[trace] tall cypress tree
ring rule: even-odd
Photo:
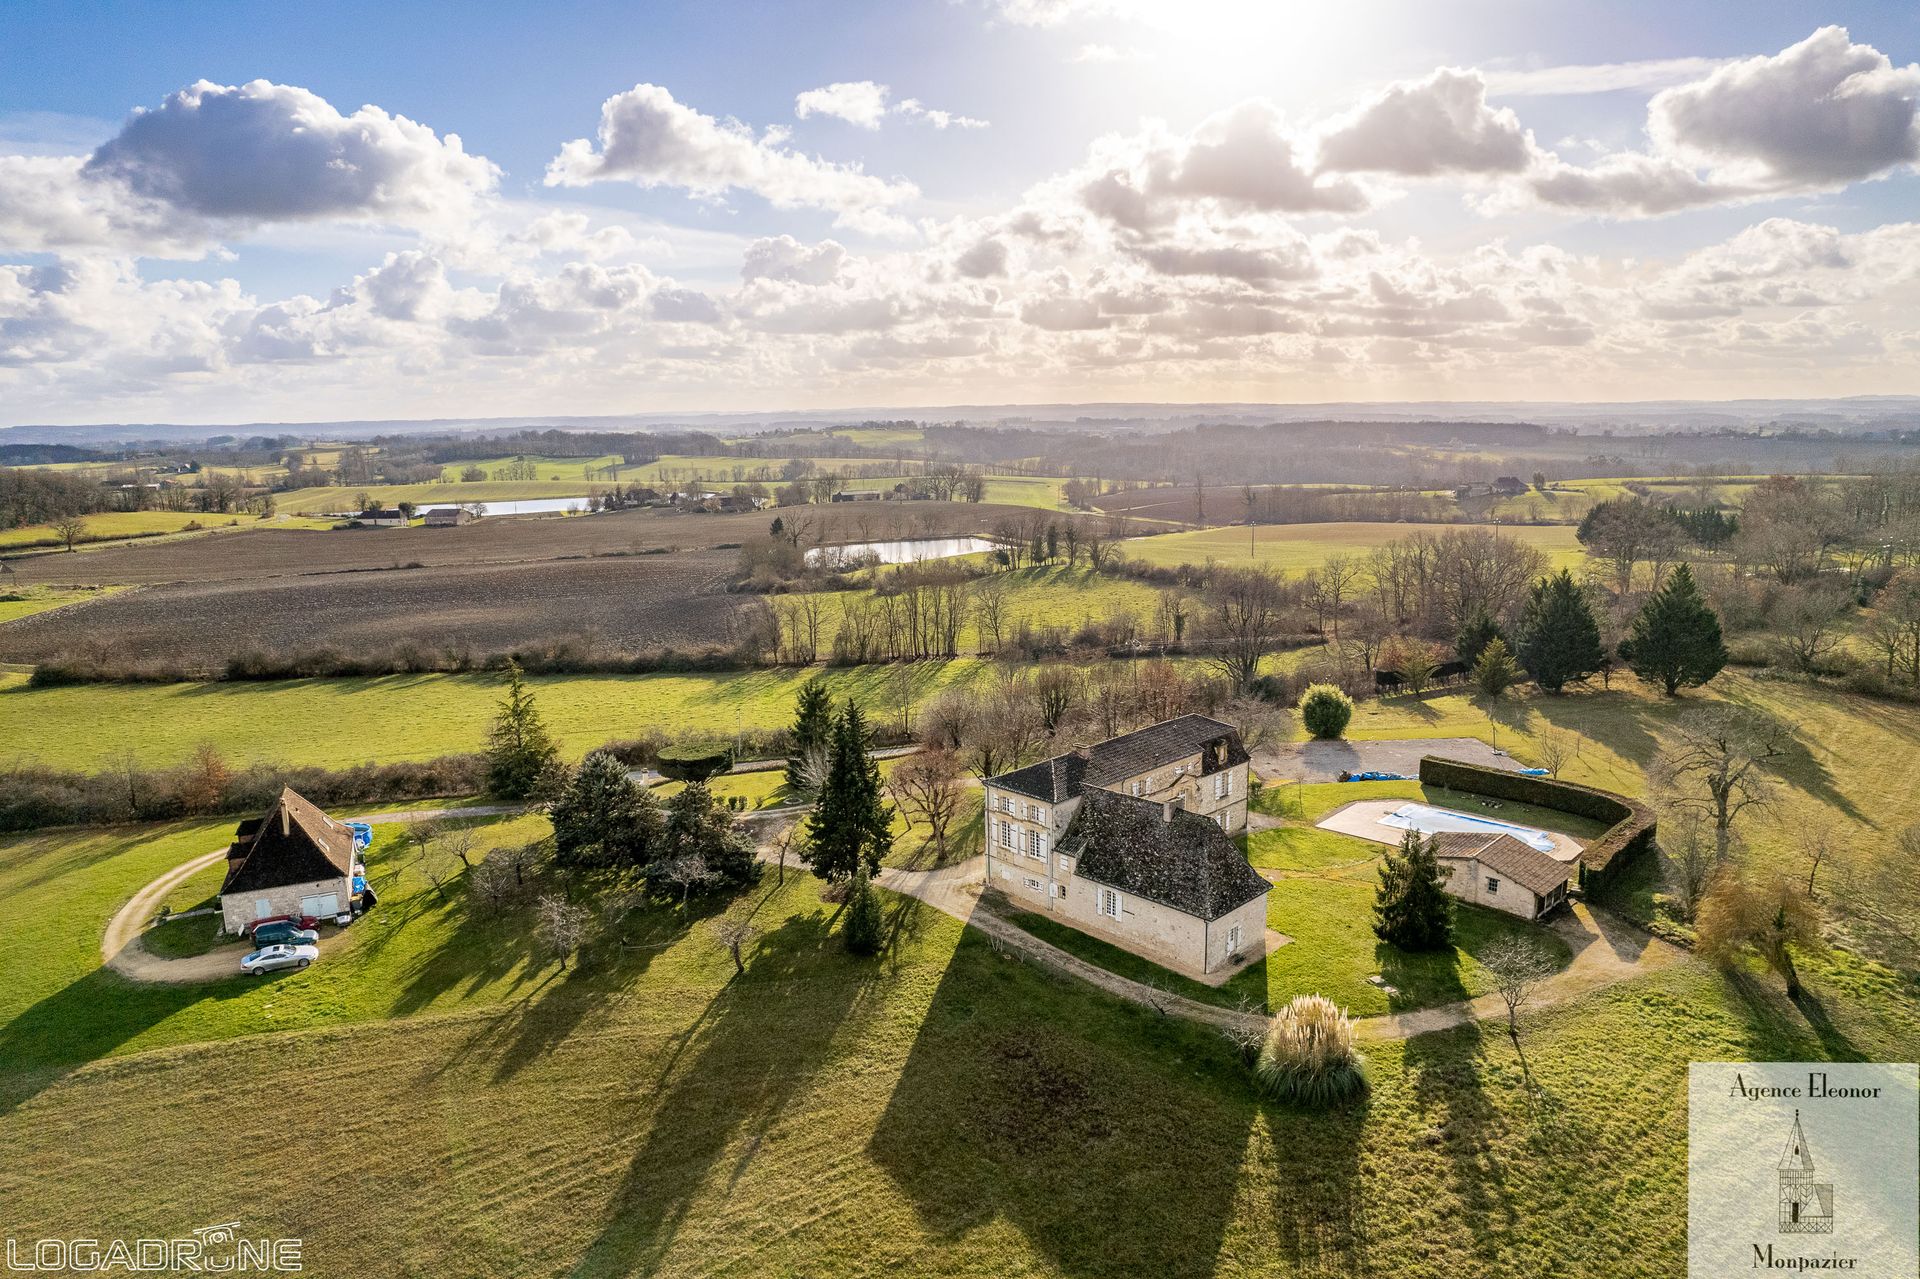
[[[1728,657],[1718,616],[1700,594],[1689,566],[1683,563],[1673,570],[1660,590],[1646,601],[1620,646],[1620,655],[1641,679],[1662,685],[1667,696],[1674,697],[1681,686],[1703,686],[1725,667]]]
[[[816,875],[833,883],[846,879],[863,866],[871,876],[891,847],[891,810],[882,802],[879,769],[867,753],[868,733],[857,705],[850,698],[833,728],[828,776],[808,821],[803,858]]]
[[[504,799],[521,800],[532,794],[543,772],[559,755],[534,705],[533,695],[526,689],[518,662],[508,659],[508,690],[491,730],[487,752],[487,781],[489,792]]]
[[[1520,624],[1519,655],[1522,665],[1541,687],[1558,693],[1569,680],[1582,679],[1598,670],[1605,656],[1599,629],[1585,595],[1568,570],[1538,580],[1533,587]]]
[[[787,761],[786,780],[789,788],[798,792],[806,789],[805,769],[809,754],[828,745],[834,728],[831,700],[824,677],[815,676],[804,683],[797,694],[795,719],[792,730],[792,749]]]
[[[1417,831],[1408,830],[1398,850],[1385,855],[1376,896],[1374,933],[1382,940],[1406,951],[1441,949],[1451,943],[1452,901],[1445,891],[1431,839],[1423,840]]]

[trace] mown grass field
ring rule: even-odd
[[[0,585],[0,624],[98,598],[115,588],[87,587],[66,587],[31,585]]]
[[[1248,531],[1244,526],[1229,526],[1137,538],[1124,543],[1124,554],[1157,566],[1176,566],[1183,563],[1201,564],[1210,559],[1227,566],[1260,565],[1294,577],[1319,566],[1331,555],[1363,556],[1375,547],[1420,531],[1433,535],[1471,526],[1349,522],[1300,525],[1256,525],[1250,554]],[[1585,558],[1571,528],[1556,526],[1486,526],[1547,553],[1554,567],[1578,567]]]
[[[373,678],[159,685],[94,685],[34,690],[22,675],[0,675],[0,768],[28,762],[87,769],[105,767],[129,752],[142,761],[159,764],[183,761],[201,741],[212,741],[233,760],[342,765],[370,759],[417,759],[481,748],[502,688],[497,676],[428,675]],[[717,674],[541,677],[530,680],[541,712],[565,751],[576,755],[615,739],[654,733],[731,739],[739,731],[780,727],[790,722],[795,691],[816,671],[781,669]],[[947,687],[990,677],[991,664],[972,658],[899,667],[865,667],[825,673],[836,697],[856,696],[874,719],[896,717],[902,683],[914,704]]]
[[[117,904],[159,872],[226,836],[224,823],[0,841],[0,1165],[0,1216],[13,1237],[163,1237],[238,1217],[245,1233],[301,1237],[310,1274],[622,1275],[1265,1276],[1277,1273],[1668,1276],[1684,1267],[1686,1070],[1688,1060],[1903,1058],[1920,1038],[1912,990],[1846,957],[1808,966],[1816,1020],[1782,998],[1773,979],[1686,964],[1529,1015],[1526,1050],[1550,1101],[1529,1102],[1511,1045],[1491,1026],[1367,1045],[1371,1090],[1364,1103],[1324,1114],[1261,1103],[1225,1040],[1024,964],[917,902],[887,897],[890,948],[879,961],[848,957],[810,875],[769,878],[739,901],[760,929],[738,977],[701,913],[654,907],[638,927],[647,944],[562,971],[530,950],[522,916],[477,918],[459,892],[441,904],[382,836],[369,859],[384,905],[347,934],[349,945],[307,972],[196,988],[135,987],[98,967],[98,929]],[[303,1176],[262,1177],[254,1151],[297,1145]]]

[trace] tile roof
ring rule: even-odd
[[[1212,819],[1174,807],[1168,820],[1161,802],[1099,790],[1088,790],[1057,850],[1076,857],[1075,874],[1205,920],[1213,920],[1269,892],[1272,885],[1255,871],[1231,839]]]
[[[991,785],[1055,804],[1078,795],[1088,759],[1080,752],[1069,752],[987,779]]]
[[[1224,750],[1202,761],[1203,776],[1249,760],[1236,728],[1232,724],[1191,713],[1099,743],[1090,748],[1087,780],[1095,785],[1107,785],[1184,758],[1212,743],[1225,739]]]
[[[1571,877],[1571,864],[1559,861],[1511,836],[1503,834],[1489,835],[1472,832],[1439,832],[1431,837],[1436,857],[1444,859],[1477,859],[1486,870],[1510,879],[1537,894],[1545,895],[1566,884]]]
[[[1078,796],[1082,785],[1106,786],[1202,752],[1200,775],[1207,775],[1250,760],[1235,726],[1201,715],[1189,714],[987,779],[989,784],[1052,803]],[[1215,752],[1203,750],[1216,742],[1221,745]]]
[[[260,890],[349,876],[353,865],[353,838],[351,830],[331,817],[287,787],[264,816],[240,822],[228,854],[228,871],[220,893]]]

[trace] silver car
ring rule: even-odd
[[[241,961],[243,971],[262,977],[270,972],[286,969],[303,969],[319,957],[318,946],[307,944],[300,945],[275,944],[265,946],[244,956]]]

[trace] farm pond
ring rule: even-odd
[[[806,552],[807,563],[849,564],[862,563],[904,564],[984,552],[994,550],[997,543],[986,537],[968,536],[863,542],[813,548]]]

